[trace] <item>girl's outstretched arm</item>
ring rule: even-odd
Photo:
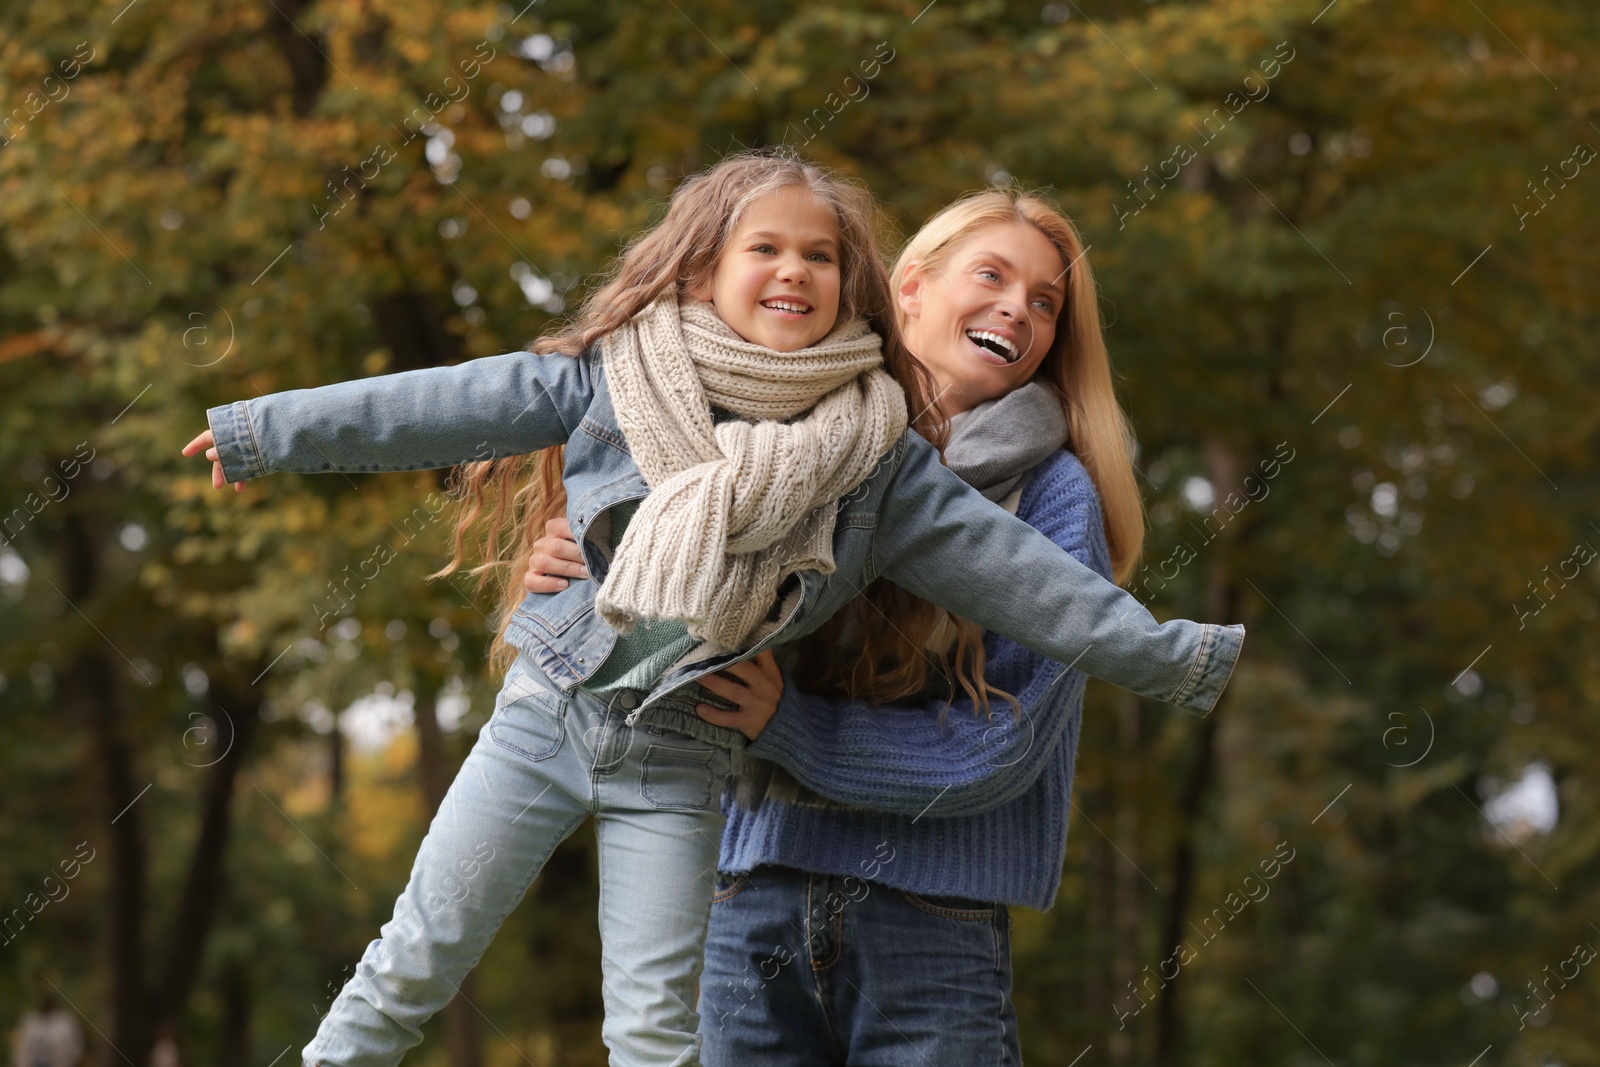
[[[594,394],[594,356],[538,355],[523,351],[471,360],[458,365],[401,372],[314,388],[281,392],[211,408],[206,411],[224,481],[240,482],[274,472],[362,472],[430,469],[530,452],[565,442],[582,419]]]
[[[1089,569],[1027,524],[996,507],[940,463],[934,447],[910,431],[904,439],[905,454],[880,508],[877,536],[873,540],[872,578],[881,574],[920,597],[1061,662],[1147,697],[1205,712],[1214,707],[1238,659],[1245,628],[1176,620],[1160,624],[1134,596]]]
[[[1011,644],[988,666],[988,679],[1012,691],[1022,705],[1020,717],[1004,700],[993,700],[991,717],[978,717],[970,699],[959,699],[945,711],[942,699],[920,706],[886,706],[818,697],[785,684],[775,712],[744,753],[778,762],[806,787],[834,801],[907,815],[958,816],[978,814],[1014,800],[1030,789],[1051,760],[1079,705],[1086,675],[1029,650]],[[1035,528],[1095,573],[1108,578],[1112,570],[1096,489],[1084,468],[1074,460],[1041,472],[1042,483],[1033,489],[1061,503],[1038,509]]]

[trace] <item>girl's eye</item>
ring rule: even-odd
[[[809,258],[815,262],[824,263],[831,263],[832,259],[830,255],[824,252],[819,251],[810,254]]]
[[[772,253],[776,251],[773,245],[767,244],[759,244],[753,247],[753,251],[764,254],[768,253]]]
[[[1047,314],[1054,313],[1054,305],[1050,300],[1036,300],[1034,305]]]

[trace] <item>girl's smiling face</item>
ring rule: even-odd
[[[906,346],[934,377],[940,410],[948,417],[1011,391],[1031,378],[1055,341],[1058,319],[1066,297],[1066,263],[1050,239],[1027,222],[1013,221],[984,226],[951,246],[939,265],[929,268],[917,262],[907,270],[897,295]]]
[[[839,313],[841,284],[839,227],[834,208],[804,188],[789,185],[750,203],[723,249],[708,286],[700,287],[690,295],[712,302],[721,320],[746,340],[784,353],[814,345],[833,329]]]

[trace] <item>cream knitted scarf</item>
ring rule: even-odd
[[[604,367],[619,425],[650,490],[630,522],[596,598],[597,612],[612,627],[629,633],[639,618],[677,618],[691,635],[727,651],[737,650],[773,608],[781,582],[800,570],[833,571],[832,541],[837,501],[863,481],[908,424],[904,393],[882,366],[881,341],[861,320],[840,324],[820,342],[801,350],[783,353],[746,341],[732,331],[706,302],[680,304],[668,294],[602,340]],[[748,420],[713,423],[712,404]]]

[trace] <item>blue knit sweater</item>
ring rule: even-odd
[[[988,682],[1016,696],[1024,709],[1019,721],[1008,701],[993,700],[991,719],[975,717],[971,699],[957,699],[939,721],[942,698],[925,706],[889,707],[837,701],[805,694],[786,684],[777,712],[743,754],[773,761],[821,798],[787,802],[766,794],[754,811],[737,803],[731,786],[721,802],[727,818],[718,866],[726,872],[747,872],[761,864],[778,864],[822,874],[852,875],[915,892],[963,897],[1048,909],[1059,888],[1068,827],[1070,798],[1086,676],[993,633],[985,635]],[[1109,579],[1112,569],[1096,487],[1077,457],[1062,450],[1035,467],[1016,514],[1087,566]],[[998,583],[1026,581],[1028,576],[1007,573],[1004,560],[974,559],[971,566],[989,569]]]

